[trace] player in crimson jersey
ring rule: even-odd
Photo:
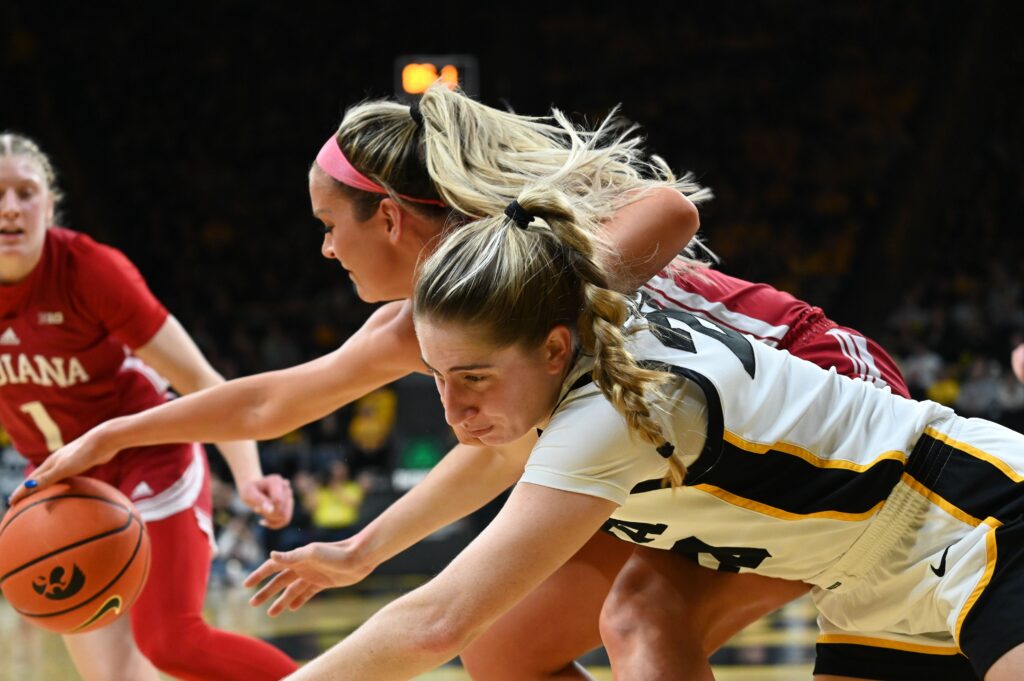
[[[473,216],[499,213],[535,176],[556,171],[571,153],[589,154],[592,160],[573,185],[582,205],[589,206],[615,256],[619,290],[632,291],[659,273],[696,233],[699,219],[693,202],[707,195],[690,182],[642,180],[662,169],[639,161],[636,139],[576,130],[560,119],[542,121],[492,109],[439,86],[427,91],[416,110],[393,102],[369,102],[350,109],[336,134],[325,144],[308,177],[313,213],[324,224],[323,256],[339,261],[365,301],[388,301],[340,349],[318,360],[287,370],[243,378],[137,416],[113,421],[62,450],[38,479],[43,485],[107,457],[125,446],[158,443],[181,433],[198,440],[273,437],[315,420],[378,387],[414,371],[424,371],[408,304],[417,262],[432,249],[443,229]],[[600,643],[598,624],[602,603],[632,548],[600,532],[538,591],[497,622],[460,656],[472,677],[484,679],[588,678],[573,660]],[[288,555],[320,555],[330,564],[331,580],[315,589],[291,593],[271,607],[272,615],[282,611],[284,601],[298,606],[321,588],[357,583],[381,563],[439,528],[479,508],[518,480],[536,437],[530,436],[509,446],[493,448],[460,444],[419,484],[354,537],[332,544],[318,544]],[[672,669],[687,679],[710,673],[705,654],[752,620],[806,591],[805,585],[751,575],[728,575],[694,567],[714,589],[686,589],[686,606],[702,613],[687,632],[690,656]],[[804,331],[828,331],[832,326],[817,310],[769,287],[733,280],[731,293],[705,289],[705,299],[727,305],[743,300],[739,312],[773,326],[793,323],[792,338],[801,337],[808,351],[823,342],[829,349],[812,356],[817,363],[853,370],[835,337]],[[520,174],[506,156],[530,160],[531,174]],[[713,273],[685,281],[726,281]],[[883,380],[903,390],[897,371]],[[469,433],[459,432],[461,441],[480,445]]]
[[[770,346],[780,348],[821,366],[834,368],[838,373],[861,379],[880,388],[889,388],[900,396],[909,397],[909,392],[893,359],[875,342],[852,329],[840,326],[825,315],[824,311],[766,284],[747,282],[714,270],[706,269],[690,274],[683,272],[664,272],[653,278],[642,287],[653,307],[685,310],[737,331],[750,335]]]
[[[181,326],[152,295],[138,271],[123,254],[74,231],[51,226],[59,196],[50,162],[32,141],[18,134],[0,134],[0,421],[20,453],[36,467],[61,446],[108,419],[144,410],[167,402],[168,381],[183,394],[223,382]],[[94,632],[63,636],[78,672],[88,681],[122,678],[157,681],[157,668],[182,680],[280,679],[297,667],[287,656],[264,642],[212,629],[202,619],[212,540],[210,482],[206,455],[199,444],[167,444],[125,450],[112,460],[85,473],[117,487],[136,504],[151,537],[152,559],[148,582],[128,618]],[[253,442],[235,442],[222,447],[244,500],[272,526],[284,526],[290,519],[292,499],[288,483],[278,476],[263,476]]]

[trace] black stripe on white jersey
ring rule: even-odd
[[[724,420],[720,396],[714,384],[702,374],[691,369],[653,360],[639,360],[637,364],[646,369],[667,372],[691,381],[697,385],[704,393],[707,410],[707,424],[705,445],[698,459],[687,468],[685,484],[696,484],[711,469],[719,462],[722,449],[724,430]],[[632,493],[638,488],[655,481],[644,481],[634,487]],[[661,487],[661,480],[657,480],[658,486]]]
[[[806,515],[828,512],[848,514],[864,514],[885,500],[901,477],[904,466],[900,460],[884,459],[861,472],[832,467],[820,467],[791,454],[771,449],[762,453],[747,451],[729,442],[724,442],[720,464],[709,472],[700,482],[717,487],[733,495],[795,515]]]
[[[784,452],[769,450],[762,453],[749,452],[727,442],[722,442],[721,453],[715,465],[701,473],[698,481],[692,482],[688,474],[685,485],[704,484],[716,487],[734,496],[794,515],[807,515],[826,512],[862,515],[887,498],[902,474],[903,465],[900,461],[888,459],[879,462],[865,471],[857,472],[839,468],[818,467],[800,458]],[[650,492],[662,488],[661,480],[648,480],[635,485],[630,494]]]
[[[966,513],[980,521],[992,516],[1005,524],[1024,515],[1024,484],[1015,482],[991,463],[962,451],[926,434],[921,436],[908,461],[907,473],[936,494]]]
[[[649,361],[639,361],[644,368],[667,371],[694,381],[704,392],[708,405],[708,427],[705,447],[699,458],[688,468],[685,485],[707,484],[721,489],[733,495],[792,514],[803,515],[824,512],[855,514],[865,513],[887,498],[903,471],[902,461],[888,459],[880,461],[863,472],[816,466],[796,456],[780,451],[749,452],[725,440],[721,402],[716,388],[706,377],[690,369]],[[663,488],[662,479],[644,481],[632,487],[631,494],[645,493]]]

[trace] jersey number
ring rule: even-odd
[[[684,324],[694,331],[719,341],[736,356],[750,377],[754,379],[755,369],[754,352],[750,340],[743,335],[729,328],[720,326],[714,322],[702,320],[685,311],[673,309],[663,309],[646,313],[646,317],[652,324],[651,330],[662,343],[674,349],[692,353],[697,353],[692,336],[686,329],[671,326],[669,319],[673,319]]]
[[[55,451],[64,445],[61,433],[58,425],[49,414],[42,403],[38,401],[32,401],[21,405],[20,410],[31,417],[36,426],[45,438],[47,449],[51,452]]]
[[[720,547],[710,546],[696,537],[691,537],[676,542],[671,550],[685,555],[694,556],[700,554],[710,554],[718,563],[718,570],[728,572],[739,572],[740,568],[756,569],[766,558],[771,557],[770,552],[763,548],[741,547]]]
[[[655,536],[663,534],[667,528],[667,524],[661,523],[655,524],[609,518],[602,527],[602,530],[615,536],[617,534],[612,530],[617,530],[631,542],[639,544],[644,544],[652,542]]]

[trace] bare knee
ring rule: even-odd
[[[643,630],[645,617],[651,614],[651,608],[645,607],[647,600],[642,585],[630,575],[624,573],[619,577],[605,601],[600,614],[599,627],[602,640],[610,652],[630,645]]]

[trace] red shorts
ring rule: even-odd
[[[894,394],[909,398],[909,392],[901,373],[895,362],[877,343],[852,329],[840,326],[826,317],[816,315],[792,331],[779,347],[788,351],[792,354],[824,368],[832,367],[840,374],[868,382],[880,388],[889,387]]]
[[[128,449],[121,452],[111,461],[88,471],[84,475],[102,480],[116,487],[134,503],[144,521],[151,522],[164,519],[187,509],[195,509],[202,528],[210,535],[209,521],[212,510],[208,461],[202,445],[196,443],[162,445]]]

